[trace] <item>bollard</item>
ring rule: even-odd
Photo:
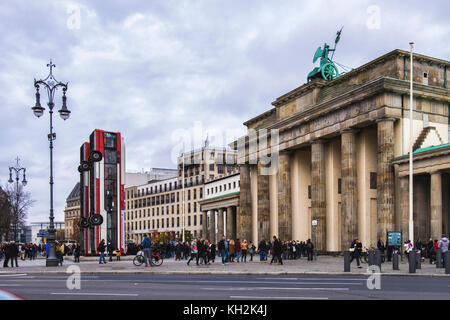
[[[421,269],[421,251],[417,250],[419,251],[416,251],[416,269]]]
[[[350,272],[350,252],[348,251],[344,251],[344,272]]]
[[[409,273],[415,273],[416,271],[416,255],[415,250],[411,250],[409,254],[408,260],[409,264]]]
[[[438,248],[436,252],[436,268],[441,268],[443,267],[442,262],[442,252],[440,248]]]
[[[369,250],[368,253],[368,266],[374,265],[375,263],[374,259],[375,257],[374,250]]]
[[[374,251],[374,264],[378,266],[380,270],[381,273],[382,260],[381,253],[381,251],[377,249],[377,250]]]
[[[399,270],[399,262],[398,251],[394,251],[393,256],[393,270]]]
[[[450,252],[448,251],[444,253],[445,255],[445,274],[450,274]]]

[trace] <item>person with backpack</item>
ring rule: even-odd
[[[442,255],[442,259],[443,265],[445,268],[446,264],[446,253],[449,249],[449,241],[446,236],[447,235],[442,235],[442,237],[440,241],[439,242],[439,248],[441,249]]]
[[[360,257],[362,249],[362,244],[359,240],[358,238],[355,238],[350,247],[351,256],[350,263],[355,259],[356,259],[358,268],[362,268],[360,264]]]
[[[152,265],[153,265],[151,253],[151,249],[152,243],[150,237],[149,238],[147,234],[144,234],[144,238],[141,245],[144,253],[144,257],[145,265],[147,268],[149,264]]]
[[[105,241],[106,240],[102,239],[97,248],[97,251],[100,253],[99,264],[103,264],[102,263],[106,264],[105,255],[106,246],[105,245]]]
[[[258,262],[265,262],[267,259],[267,253],[268,247],[266,242],[263,237],[260,243],[259,242],[258,250],[260,254],[260,261]]]
[[[219,242],[218,245],[218,249],[220,253],[222,260],[222,264],[225,265],[227,259],[228,253],[227,254],[228,247],[228,243],[225,236],[222,236],[222,238]]]

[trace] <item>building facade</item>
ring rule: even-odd
[[[128,241],[141,242],[144,234],[149,234],[154,232],[165,233],[172,239],[182,238],[182,229],[189,231],[193,237],[206,236],[202,229],[203,219],[199,203],[204,197],[204,185],[205,181],[229,174],[238,173],[236,162],[236,152],[225,148],[205,147],[182,155],[178,159],[178,167],[174,178],[150,182],[144,185],[128,187],[125,191],[126,213],[125,225]]]
[[[410,64],[409,51],[395,50],[330,81],[316,79],[285,94],[274,101],[272,109],[246,122],[249,134],[233,144],[239,149],[240,177],[240,205],[236,220],[237,237],[256,240],[276,235],[285,240],[300,240],[313,239],[319,251],[337,252],[348,248],[354,237],[359,236],[364,246],[376,245],[378,237],[386,241],[386,231],[402,231],[404,241],[408,239],[408,152],[410,144],[409,127],[413,126],[413,144],[415,161],[414,198],[414,239],[440,238],[442,232],[449,234],[449,150],[449,122],[450,94],[447,84],[450,67],[449,61],[414,54],[414,122],[409,122]],[[267,137],[267,146],[252,147],[262,136]],[[261,154],[268,154],[272,162],[261,161]],[[276,169],[269,174],[267,168],[273,165]]]
[[[80,190],[80,184],[78,181],[75,186],[69,195],[66,200],[66,207],[64,211],[65,233],[65,240],[73,240],[74,232],[75,228],[79,228],[77,225],[77,220],[78,222],[81,214]]]
[[[240,175],[238,171],[236,173],[210,180],[206,182],[204,186],[205,194],[204,199],[199,202],[202,214],[202,221],[207,221],[207,223],[202,224],[202,234],[206,235],[206,238],[215,243],[219,241],[224,234],[227,239],[236,239],[236,215],[239,210],[240,190]]]

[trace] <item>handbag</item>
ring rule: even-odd
[[[355,250],[355,248],[349,248],[349,252],[354,252]]]

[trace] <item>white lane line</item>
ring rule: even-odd
[[[85,292],[81,293],[49,293],[52,295],[82,295],[99,296],[140,296],[137,294],[123,294],[105,293],[94,293]]]
[[[267,299],[282,300],[286,299],[289,300],[328,300],[328,298],[326,297],[270,297],[264,296],[266,297],[256,296],[230,296],[230,299],[254,299],[263,300]]]
[[[18,277],[27,276],[27,274],[0,274],[0,277]]]
[[[18,287],[23,285],[20,284],[0,284],[0,288],[5,287]]]
[[[201,288],[202,290],[217,291],[245,291],[266,290],[306,290],[325,291],[347,291],[350,289],[348,288],[296,288],[274,287],[247,287],[249,288],[243,287],[237,287],[233,288]]]
[[[257,278],[255,279],[264,280],[280,280],[299,281],[297,280],[304,281],[364,281],[364,282],[368,280],[364,278],[359,279],[353,278],[355,279],[345,278],[340,278],[342,279],[336,278]]]

